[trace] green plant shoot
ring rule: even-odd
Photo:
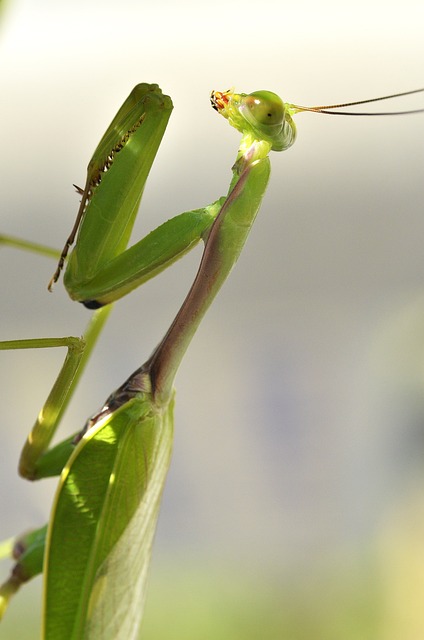
[[[203,208],[184,213],[166,222],[130,248],[126,249],[145,183],[171,113],[171,98],[164,96],[157,85],[140,84],[130,93],[97,147],[89,166],[77,220],[63,251],[49,288],[57,281],[71,245],[76,241],[67,263],[64,280],[70,297],[96,309],[83,340],[72,338],[35,340],[0,343],[0,349],[65,346],[69,350],[58,379],[25,445],[20,464],[21,474],[32,479],[61,474],[48,527],[30,533],[2,548],[12,552],[17,561],[10,577],[0,589],[0,613],[22,583],[44,570],[43,640],[136,639],[146,591],[146,579],[159,506],[172,451],[174,380],[179,365],[200,322],[238,258],[258,212],[270,175],[269,152],[287,150],[297,138],[293,117],[299,111],[331,112],[349,104],[317,107],[303,107],[284,103],[276,94],[262,90],[248,95],[216,91],[211,94],[212,106],[243,134],[227,195]],[[112,395],[79,433],[49,450],[50,442],[107,315],[110,304],[172,264],[202,238],[205,247],[197,275],[168,332],[148,360]]]

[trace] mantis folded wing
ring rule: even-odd
[[[62,473],[60,486],[53,509],[54,517],[47,540],[44,638],[100,638],[104,637],[128,639],[136,637],[145,595],[145,584],[161,494],[171,455],[173,423],[173,399],[162,408],[157,406],[152,398],[148,373],[141,369],[110,398],[100,416],[95,419],[76,447]],[[58,587],[63,593],[61,597],[56,596]]]
[[[270,176],[269,150],[283,151],[292,145],[297,134],[291,115],[307,108],[284,104],[274,93],[262,91],[247,95],[229,92],[212,92],[212,106],[243,134],[227,196],[201,209],[184,213],[165,223],[131,248],[125,250],[147,176],[173,107],[169,97],[163,96],[157,85],[138,85],[118,112],[96,150],[89,168],[77,221],[66,244],[50,286],[56,281],[79,228],[77,242],[66,267],[65,284],[71,297],[90,307],[100,307],[118,299],[169,265],[202,238],[206,244],[199,269],[190,291],[161,343],[146,362],[108,400],[79,435],[46,452],[79,366],[79,360],[67,379],[69,384],[51,426],[45,430],[37,424],[22,457],[26,475],[45,476],[63,467],[47,533],[45,559],[44,640],[112,638],[129,640],[137,635],[145,592],[145,582],[159,505],[172,450],[174,379],[179,365],[200,322],[240,254],[260,206]],[[17,567],[29,578],[41,570],[41,553],[45,531],[28,538]],[[7,586],[13,591],[10,580],[3,589],[4,598],[8,597]],[[95,317],[101,318],[106,309],[100,309]],[[333,107],[314,107],[317,112]]]

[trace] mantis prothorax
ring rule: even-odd
[[[173,420],[173,383],[178,366],[204,314],[238,258],[259,209],[270,175],[269,151],[285,151],[295,142],[296,131],[292,116],[300,111],[331,112],[342,107],[374,101],[308,108],[284,103],[275,93],[260,91],[245,95],[231,91],[211,93],[212,106],[243,134],[227,195],[201,209],[185,212],[163,224],[129,249],[126,248],[147,177],[171,113],[172,101],[155,85],[140,84],[135,88],[118,112],[96,150],[90,164],[76,224],[66,244],[49,288],[58,278],[72,243],[79,234],[65,270],[65,285],[71,297],[94,309],[110,304],[164,269],[203,238],[205,247],[196,278],[168,332],[148,360],[108,399],[100,411],[89,420],[81,433],[46,451],[77,379],[86,354],[83,343],[61,340],[70,352],[49,400],[48,412],[45,406],[22,453],[21,472],[35,479],[62,472],[47,532],[43,529],[23,537],[15,549],[18,564],[0,592],[4,605],[21,584],[44,569],[44,640],[73,640],[101,638],[128,639],[136,637],[145,591],[145,582],[160,499],[171,455]],[[107,314],[107,307],[95,312],[86,339],[90,349]],[[20,346],[55,346],[46,340],[38,344]],[[15,348],[18,344],[0,343],[0,348]]]

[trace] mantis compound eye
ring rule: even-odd
[[[294,142],[296,135],[296,129],[291,116],[290,105],[286,105],[277,94],[264,90],[258,91],[248,94],[236,94],[232,89],[224,92],[213,91],[211,95],[211,102],[214,109],[228,119],[229,123],[241,132],[245,136],[249,136],[257,141],[265,141],[269,143],[273,151],[281,151],[290,147]]]
[[[263,126],[266,133],[266,127],[271,126],[281,126],[285,118],[285,108],[283,103],[279,96],[274,93],[267,91],[258,91],[245,96],[243,103],[243,112],[246,119],[260,130]]]
[[[276,151],[281,151],[287,148],[293,144],[296,134],[295,127],[287,108],[279,96],[272,92],[263,90],[251,93],[247,95],[242,94],[239,106],[239,112],[258,138],[268,140],[272,145],[272,149]]]

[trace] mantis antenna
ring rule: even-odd
[[[295,113],[304,111],[334,115],[365,116],[398,115],[420,113],[424,113],[424,108],[410,110],[406,110],[383,112],[361,112],[339,111],[333,111],[341,108],[371,103],[410,95],[418,93],[424,92],[424,88],[403,92],[375,98],[338,104],[307,107],[293,104],[286,105],[291,109],[293,109]]]

